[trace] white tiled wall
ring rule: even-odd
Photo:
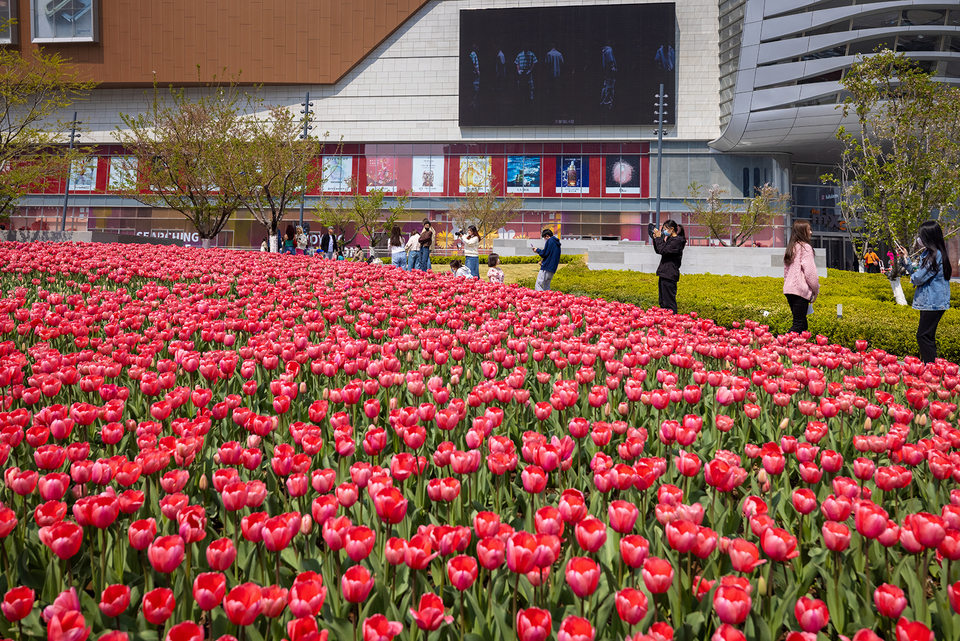
[[[458,88],[459,10],[464,9],[599,4],[588,0],[432,0],[334,86],[267,86],[260,92],[267,104],[286,104],[299,111],[304,92],[309,91],[318,115],[315,133],[329,131],[331,139],[349,142],[475,142],[505,140],[628,140],[653,137],[651,127],[602,126],[546,127],[458,127]],[[678,114],[676,137],[687,140],[710,140],[719,136],[718,24],[716,0],[677,1],[677,31],[678,95],[667,111]],[[85,129],[84,142],[114,142],[112,134],[121,123],[118,113],[139,113],[152,98],[152,89],[98,89],[90,99],[75,106]],[[72,117],[72,112],[58,114],[63,121]]]

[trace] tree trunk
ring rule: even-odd
[[[898,305],[906,306],[907,302],[904,295],[900,278],[899,276],[890,279],[890,282],[893,295]]]
[[[278,238],[276,232],[272,232],[269,236],[269,253],[278,253],[279,249],[279,243]]]
[[[202,248],[207,249],[211,248],[212,246],[212,239],[208,238],[202,238],[201,240]]]

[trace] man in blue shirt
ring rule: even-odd
[[[538,61],[534,53],[528,49],[525,49],[518,54],[515,60],[518,76],[518,91],[522,91],[525,84],[529,86],[529,99],[533,101],[533,92],[534,86],[532,73]]]
[[[549,291],[552,280],[558,268],[561,254],[561,245],[559,239],[554,236],[553,232],[549,229],[543,229],[541,236],[546,241],[543,249],[533,249],[541,258],[540,270],[537,277],[535,287],[535,291]]]

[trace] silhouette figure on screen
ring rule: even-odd
[[[617,66],[613,48],[616,42],[611,41],[611,44],[607,45],[602,48],[602,58],[603,84],[600,105],[609,109],[612,109],[614,101],[614,94],[617,71]]]

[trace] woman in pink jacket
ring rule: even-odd
[[[807,313],[809,305],[816,299],[819,292],[819,280],[815,263],[813,249],[810,244],[811,228],[808,220],[796,219],[793,225],[791,236],[784,255],[784,283],[783,292],[786,297],[794,320],[788,333],[801,333],[807,331]]]

